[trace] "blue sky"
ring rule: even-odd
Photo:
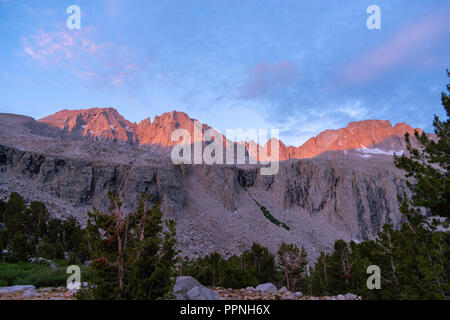
[[[224,132],[228,128],[279,128],[281,139],[287,144],[299,145],[322,130],[344,127],[348,122],[367,119],[378,119],[402,122],[431,131],[433,114],[444,115],[440,102],[440,94],[448,80],[444,69],[450,68],[450,1],[367,0],[277,0],[182,0],[53,0],[0,0],[0,112],[18,113],[40,118],[60,110],[96,107],[114,107],[128,120],[137,121],[173,110],[182,111]],[[81,30],[66,29],[66,8],[73,3],[81,7]],[[381,8],[381,30],[370,30],[366,27],[367,7],[374,4]]]

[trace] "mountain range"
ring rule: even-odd
[[[194,123],[197,119],[192,119],[184,112],[175,111],[164,113],[160,116],[156,116],[152,123],[149,117],[138,123],[132,123],[126,119],[113,108],[94,108],[83,110],[63,110],[37,121],[58,128],[70,134],[112,141],[118,141],[133,144],[169,147],[175,144],[171,139],[172,132],[177,129],[186,129],[194,138]],[[393,127],[389,121],[377,120],[366,120],[364,121],[350,122],[347,127],[335,130],[325,130],[315,137],[308,140],[301,146],[286,146],[282,141],[278,141],[279,145],[279,160],[312,158],[328,152],[364,149],[381,145],[389,151],[396,147],[400,150],[403,146],[403,137],[405,133],[413,134],[415,130],[422,132],[420,128],[413,128],[405,123],[398,123]],[[263,145],[257,144],[258,155],[254,155],[260,160],[270,160],[270,146],[276,138],[272,138]],[[247,148],[256,142],[237,141],[244,144]],[[212,128],[202,123],[202,132]]]
[[[329,249],[336,239],[360,241],[374,238],[385,222],[398,226],[402,220],[397,197],[409,193],[404,174],[393,165],[393,155],[405,152],[404,133],[413,133],[415,129],[404,123],[392,126],[389,121],[369,120],[349,123],[347,127],[336,130],[327,130],[298,147],[288,146],[279,141],[280,160],[278,174],[271,176],[261,175],[261,164],[206,165],[173,164],[168,154],[175,142],[171,141],[172,130],[183,128],[193,133],[195,120],[182,112],[174,111],[155,117],[152,121],[148,118],[137,124],[127,120],[113,108],[95,108],[84,110],[64,110],[39,120],[22,115],[0,114],[0,198],[6,199],[11,191],[20,192],[28,201],[39,200],[44,202],[52,214],[58,217],[76,216],[82,222],[86,221],[87,211],[94,207],[106,211],[109,205],[107,194],[111,191],[122,197],[124,211],[135,210],[141,192],[151,193],[160,203],[165,216],[177,220],[177,244],[187,256],[201,256],[217,250],[225,256],[241,252],[257,242],[275,251],[282,241],[305,246],[310,256],[315,257],[320,251]],[[264,161],[265,150],[274,142],[273,138],[262,145],[257,145],[258,155],[248,154]],[[253,141],[239,141],[248,147]],[[202,124],[202,132],[212,128]]]

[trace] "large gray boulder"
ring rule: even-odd
[[[219,300],[220,298],[218,294],[209,289],[202,285],[194,278],[190,276],[183,276],[181,277],[177,277],[176,282],[174,288],[174,294],[177,300]]]
[[[274,284],[270,283],[264,283],[266,284],[261,284],[256,287],[255,290],[262,291],[262,292],[277,293],[278,289],[277,288]]]

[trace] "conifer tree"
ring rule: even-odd
[[[121,210],[121,202],[117,195],[109,194],[111,204],[109,213],[102,213],[95,209],[89,216],[87,229],[89,249],[93,263],[91,267],[93,287],[80,293],[80,298],[107,299],[153,299],[170,297],[175,272],[173,267],[175,262],[175,222],[170,220],[165,221],[166,231],[163,232],[162,221],[162,215],[159,202],[154,203],[151,207],[147,206],[150,197],[143,194],[137,211],[126,215]]]
[[[11,238],[17,233],[26,233],[29,226],[30,219],[28,215],[27,215],[25,202],[22,196],[21,197],[18,193],[12,192],[5,207],[5,223],[9,238]]]
[[[313,269],[313,271],[310,271],[311,283],[312,288],[311,289],[312,294],[318,296],[327,296],[330,290],[329,285],[329,256],[322,251],[319,256]]]
[[[283,279],[284,283],[290,291],[296,291],[302,276],[306,273],[307,260],[307,254],[305,249],[303,246],[300,250],[295,244],[287,244],[283,242],[280,246],[278,253],[278,263]]]
[[[273,281],[277,278],[277,272],[275,262],[275,258],[273,254],[267,248],[260,245],[256,243],[253,243],[251,249],[244,252],[243,256],[247,263],[254,267],[254,275],[257,283],[265,283]]]
[[[37,242],[39,237],[43,236],[46,232],[46,225],[50,215],[45,205],[41,202],[36,201],[32,201],[28,209],[28,213],[31,217],[30,216],[32,230]]]
[[[412,177],[414,181],[408,181],[408,185],[413,192],[412,203],[413,207],[424,207],[428,209],[432,215],[444,217],[450,217],[450,96],[442,91],[441,98],[442,104],[446,113],[447,119],[444,121],[435,115],[433,123],[436,139],[430,137],[423,132],[420,134],[416,131],[414,135],[420,145],[417,148],[413,146],[409,134],[405,135],[408,150],[410,155],[403,154],[401,157],[395,157],[395,165],[407,172],[407,177]],[[450,92],[450,83],[447,87],[447,91]],[[450,73],[447,69],[447,74],[450,78]]]

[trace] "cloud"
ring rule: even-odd
[[[343,113],[345,115],[355,119],[362,119],[368,116],[368,109],[364,107],[361,107],[362,101],[358,100],[350,104],[348,104],[339,108],[339,112]]]
[[[326,112],[320,113],[315,113],[312,109],[311,111],[303,114],[297,114],[286,118],[284,122],[279,124],[280,132],[280,139],[286,144],[284,145],[300,146],[312,137],[327,129],[337,129],[345,126],[348,121],[337,116],[335,117]]]
[[[446,10],[441,10],[445,13],[434,13],[402,29],[378,47],[364,53],[356,60],[346,65],[340,70],[338,78],[341,85],[350,85],[367,82],[378,78],[386,72],[409,64],[413,61],[420,63],[426,64],[433,61],[432,54],[429,53],[429,49],[434,47],[439,40],[442,40],[442,35],[450,32],[450,22]]]
[[[100,87],[117,87],[136,83],[140,75],[147,70],[150,60],[148,57],[141,58],[132,48],[125,45],[120,45],[109,42],[100,42],[93,40],[94,36],[93,30],[89,28],[82,28],[84,29],[73,31],[67,30],[47,32],[41,29],[38,33],[22,39],[23,51],[24,55],[29,58],[32,62],[44,68],[57,68],[70,71],[74,75],[83,80],[86,80]]]
[[[299,72],[295,64],[285,61],[272,64],[270,64],[263,62],[256,65],[249,70],[247,82],[239,88],[241,98],[248,99],[256,98],[291,86],[295,81],[299,79]]]

